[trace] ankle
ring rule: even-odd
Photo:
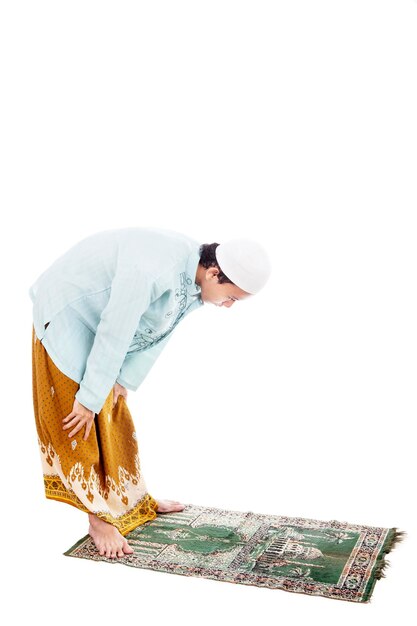
[[[95,514],[89,513],[88,516],[90,524],[95,525],[101,521]]]

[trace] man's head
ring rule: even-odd
[[[252,240],[244,239],[234,239],[223,244],[213,243],[200,245],[200,259],[197,270],[195,282],[200,286],[202,301],[221,306],[231,307],[235,301],[246,299],[261,289],[267,280],[271,270],[269,258],[261,246]]]

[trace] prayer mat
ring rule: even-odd
[[[377,579],[385,576],[383,569],[388,565],[384,557],[407,534],[397,529],[367,526],[333,520],[327,521],[226,510],[187,504],[182,512],[158,513],[155,519],[139,525],[125,536],[134,553],[120,557],[112,558],[101,556],[89,534],[78,541],[64,555],[137,567],[188,576],[193,576],[356,602],[369,602]]]

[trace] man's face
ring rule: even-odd
[[[197,272],[197,282],[201,289],[201,296],[204,303],[211,303],[217,306],[223,306],[229,308],[233,305],[235,301],[243,300],[253,295],[228,282],[221,284],[218,281],[219,269],[212,267],[207,269],[199,264]]]

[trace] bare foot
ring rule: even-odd
[[[177,501],[167,500],[156,500],[158,504],[157,512],[161,513],[170,512],[177,512],[182,511],[185,507],[186,506]]]
[[[121,557],[134,552],[134,551],[115,526],[102,520],[95,515],[89,513],[89,533],[93,540],[101,556],[104,556],[112,558]]]

